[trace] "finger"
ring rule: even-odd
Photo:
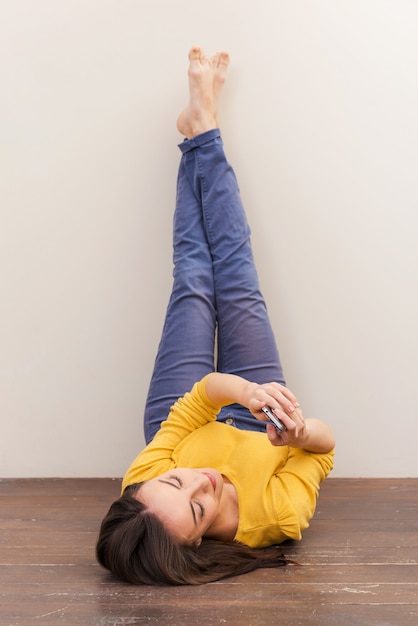
[[[299,410],[295,410],[291,416],[283,415],[281,419],[282,423],[287,427],[286,436],[283,441],[289,442],[289,437],[293,442],[293,439],[299,439],[305,433],[306,424],[302,414]]]
[[[292,413],[295,409],[299,407],[299,403],[293,393],[288,389],[281,385],[277,384],[272,386],[267,391],[272,397],[275,401],[272,406],[272,408],[278,408],[277,403],[284,410],[288,413]]]
[[[301,427],[305,427],[305,420],[302,413],[300,409],[296,409],[289,415],[284,414],[286,413],[281,412],[282,417],[279,419],[282,419],[287,427],[295,427],[293,426]],[[276,410],[274,410],[274,411],[276,415]]]
[[[282,434],[279,433],[273,424],[268,423],[266,426],[266,430],[267,436],[271,444],[275,446],[283,446],[287,444],[283,438]]]
[[[294,393],[287,387],[276,382],[275,386],[276,388],[281,394],[283,396],[289,401],[296,407],[298,407],[299,403]]]

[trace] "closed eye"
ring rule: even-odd
[[[183,485],[183,483],[181,479],[176,475],[170,475],[170,477],[168,478],[175,480],[179,485],[181,488]]]
[[[176,481],[179,487],[179,488],[183,487],[183,482],[180,478],[180,477],[174,474],[173,474],[169,476],[169,479],[172,480]],[[195,503],[199,510],[201,520],[203,518],[205,514],[205,510],[203,506],[200,502]],[[197,520],[194,508],[192,503],[190,503],[190,505],[195,525],[196,523],[197,525]]]

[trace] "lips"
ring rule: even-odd
[[[204,472],[204,474],[209,480],[210,481],[214,491],[216,490],[216,481],[214,477],[210,474],[206,472]]]

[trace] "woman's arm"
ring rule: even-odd
[[[256,418],[262,421],[266,421],[262,408],[267,405],[271,407],[277,416],[285,425],[287,430],[280,434],[272,424],[267,424],[267,434],[272,445],[279,446],[287,445],[292,447],[305,449],[312,452],[327,453],[335,447],[335,440],[331,430],[323,421],[316,419],[305,419],[294,394],[287,388],[277,383],[258,384],[250,382],[236,375],[219,373],[212,373],[206,377],[206,392],[210,401],[219,406],[237,403],[247,407]]]
[[[206,394],[206,382],[204,378],[194,385],[191,391],[186,394],[174,403],[166,420],[162,424],[151,442],[140,452],[131,464],[126,473],[122,485],[122,493],[127,485],[149,479],[163,473],[173,466],[173,452],[180,442],[192,432],[211,421],[215,421],[220,406],[212,404]]]
[[[276,406],[288,414],[292,413],[299,405],[295,396],[289,389],[278,383],[268,383],[261,385],[247,380],[237,375],[215,372],[210,374],[206,378],[206,393],[210,401],[219,406],[225,406],[229,404],[236,403],[240,404],[248,408],[255,417],[259,418],[263,418],[264,414],[261,410],[266,404]]]
[[[329,453],[335,446],[335,439],[331,428],[322,420],[311,418],[304,419],[299,408],[298,410],[304,423],[301,429],[294,428],[294,420],[282,420],[287,427],[287,431],[279,433],[272,424],[266,424],[267,435],[272,445],[279,446],[287,445],[296,448],[302,448],[308,451],[318,453]]]

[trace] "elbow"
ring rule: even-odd
[[[325,454],[333,452],[335,448],[336,443],[335,438],[332,432],[330,432],[328,436],[324,438],[323,445],[323,449],[320,451]]]

